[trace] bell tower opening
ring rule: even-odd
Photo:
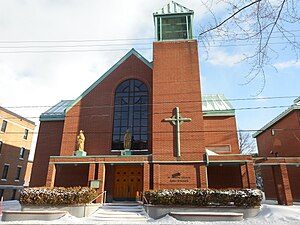
[[[191,10],[173,1],[171,2],[153,14],[154,18],[155,28],[155,37],[156,41],[175,40],[182,40],[193,39],[193,34],[192,30],[193,18],[194,12]]]

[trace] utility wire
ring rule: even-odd
[[[57,114],[53,113],[48,113],[50,114],[44,113],[44,116],[48,116],[46,115],[53,116],[57,115],[62,116],[64,116],[64,118],[75,118],[98,117],[109,117],[109,115],[90,114],[88,115],[78,115],[74,116],[68,115],[63,115],[60,113]],[[290,107],[290,105],[288,106],[281,105],[279,106],[266,106],[252,107],[236,108],[232,110],[253,110],[266,109],[285,108]],[[181,110],[181,114],[188,113],[200,113],[218,112],[218,110]],[[25,116],[27,117],[22,116],[25,118],[29,119],[33,119],[40,118],[39,116]],[[164,111],[165,112],[153,113],[150,115],[157,115],[169,113]],[[2,119],[7,119],[14,120],[12,119],[19,120],[19,118],[13,117],[7,117]],[[232,109],[223,109],[225,110],[220,110],[223,111],[228,111]],[[112,108],[115,106],[105,106],[108,107]]]
[[[54,40],[16,40],[12,41],[6,40],[0,41],[0,44],[21,43],[56,43],[67,42],[71,43],[78,42],[107,42],[112,41],[110,42],[121,41],[135,41],[150,40],[154,40],[154,38],[152,37],[143,37],[141,38],[131,38],[105,39],[68,39],[64,40],[60,39]],[[285,32],[289,34],[292,33],[300,32],[299,28],[294,30],[288,30]],[[278,34],[282,33],[279,31],[274,31],[273,33],[280,33]],[[250,33],[247,35],[253,35],[257,33],[255,33]],[[194,36],[194,38],[199,38],[198,34],[197,36]],[[212,35],[212,37],[214,36],[218,36],[216,35]],[[291,37],[294,37],[292,34]],[[235,40],[237,39],[233,39],[231,40]],[[270,37],[273,38],[275,37]]]
[[[294,95],[290,96],[278,96],[260,97],[242,98],[230,98],[225,100],[229,101],[242,101],[261,100],[265,100],[284,99],[293,98],[297,98],[300,96]],[[50,105],[42,105],[38,106],[1,106],[4,108],[8,109],[33,108],[48,108],[53,107],[53,105],[49,106]],[[76,105],[72,107],[76,107],[86,108],[95,107],[115,107],[110,105],[104,106],[105,105],[97,106],[93,105],[87,106],[89,105],[81,106]],[[225,101],[221,99],[211,99],[209,100],[205,100],[195,101],[198,102],[202,103],[211,102],[215,102],[221,101],[221,102]],[[157,103],[155,104],[160,104],[171,103],[173,102],[160,102],[162,103]],[[190,94],[195,92],[187,92],[189,93],[184,93],[186,94]],[[155,105],[153,104],[145,104],[148,105]],[[204,96],[207,94],[203,94]],[[187,102],[191,102],[193,101],[189,101]],[[174,102],[173,103],[177,103],[178,102]],[[180,93],[179,93],[177,94],[182,94]]]

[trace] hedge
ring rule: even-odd
[[[20,201],[19,199],[21,205],[74,205],[91,203],[97,196],[96,190],[86,187],[71,187],[67,188],[61,187],[56,187],[52,188],[46,187],[36,187],[34,188],[25,188],[21,191],[20,196]]]
[[[144,192],[145,202],[146,203],[154,205],[175,205],[206,206],[235,206],[252,207],[261,205],[262,197],[262,192],[257,189],[223,189],[219,190],[207,189],[172,189],[170,190],[152,190]]]

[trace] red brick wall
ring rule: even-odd
[[[154,60],[153,71],[153,120],[152,124],[153,130],[153,139],[152,144],[153,158],[156,160],[176,160],[176,151],[175,130],[174,126],[170,123],[166,122],[162,122],[164,118],[169,118],[173,116],[175,107],[179,107],[181,116],[192,119],[192,121],[183,123],[180,127],[181,131],[181,160],[192,160],[202,159],[202,155],[204,151],[203,118],[202,113],[199,67],[198,56],[197,41],[167,41],[165,42],[154,42],[153,49],[153,56]]]
[[[220,154],[226,154],[224,153],[233,154],[239,154],[240,152],[238,142],[237,129],[236,124],[236,120],[234,116],[228,117],[222,116],[214,117],[216,116],[212,117],[204,117],[204,122],[205,146],[209,146],[230,145],[231,149],[231,152],[220,152]]]
[[[259,154],[261,156],[274,156],[277,151],[279,157],[294,156],[300,156],[300,116],[300,110],[297,110],[290,113],[282,119],[262,133],[257,137],[257,142]],[[288,166],[288,171],[289,177],[292,193],[293,199],[300,199],[300,180],[297,178],[300,177],[300,167]],[[270,168],[266,168],[268,169],[263,169],[263,176],[265,193],[267,198],[275,199],[276,197],[275,189],[270,185],[273,184],[274,186],[273,176]],[[274,135],[272,135],[271,129],[274,129]],[[272,150],[273,154],[270,153]]]
[[[62,146],[61,147],[61,155],[72,155],[76,147],[76,137],[81,129],[84,130],[86,140],[85,143],[85,151],[87,151],[88,155],[107,155],[111,154],[111,145],[114,105],[114,94],[115,90],[120,83],[128,79],[137,79],[143,81],[148,88],[149,94],[149,103],[151,104],[152,69],[147,66],[139,59],[136,56],[132,55],[118,67],[107,77],[73,107],[68,111],[66,115]],[[151,116],[150,119],[149,124],[151,124]]]
[[[33,164],[30,183],[30,187],[39,186],[44,186],[46,183],[47,174],[49,158],[51,156],[56,156],[60,155],[60,151],[64,121],[49,121],[40,123],[39,132]]]
[[[154,175],[155,179],[154,184],[154,189],[165,189],[188,188],[195,188],[200,186],[199,164],[155,164],[154,167]]]

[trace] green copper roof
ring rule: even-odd
[[[286,110],[272,120],[260,129],[260,130],[253,134],[253,138],[255,138],[265,131],[266,130],[282,119],[290,113],[295,110],[300,110],[300,97],[299,97],[294,100],[294,104],[291,106]]]
[[[193,10],[191,10],[173,1],[170,2],[162,8],[153,14],[154,16],[161,15],[179,14],[192,14],[194,13]]]
[[[224,95],[220,94],[214,94],[210,95],[202,95],[202,104],[203,116],[234,116],[235,114],[234,108],[226,98]]]
[[[72,104],[73,102],[73,100],[63,100],[61,101],[49,109],[45,112],[41,114],[40,119],[40,121],[55,121],[64,120],[65,116],[65,112],[66,108]]]

